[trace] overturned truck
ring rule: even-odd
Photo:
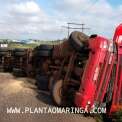
[[[121,75],[122,71],[121,63],[122,53],[122,37],[121,39],[122,31],[122,25],[117,27],[117,28],[112,42],[105,38],[97,35],[93,35],[89,37],[84,34],[79,32],[75,32],[71,33],[69,39],[65,41],[61,44],[52,46],[48,45],[42,45],[34,52],[40,54],[40,67],[36,77],[38,87],[43,90],[50,90],[52,96],[55,103],[59,106],[70,106],[74,105],[78,107],[81,107],[85,109],[86,105],[90,111],[94,106],[98,106],[97,107],[106,105],[108,114],[112,114],[122,109],[122,79]]]
[[[122,109],[122,24],[117,27],[113,40],[114,41],[110,41],[103,37],[96,35],[87,36],[83,33],[75,31],[71,33],[70,37],[61,43],[57,45],[41,45],[32,50],[30,49],[15,49],[10,51],[5,49],[0,49],[0,64],[1,68],[7,69],[11,69],[15,74],[19,74],[23,73],[30,77],[36,78],[36,83],[39,89],[44,90],[48,90],[51,94],[54,101],[58,106],[72,106],[74,105],[78,107],[82,107],[84,110],[86,106],[91,110],[93,106],[97,106],[97,107],[106,105],[107,109],[107,113],[112,114]]]
[[[74,99],[74,93],[78,90],[80,86],[80,82],[82,75],[84,71],[85,66],[89,56],[89,52],[90,50],[88,44],[89,37],[83,33],[75,31],[76,32],[72,32],[68,40],[64,40],[61,44],[57,45],[41,45],[34,50],[34,54],[35,54],[33,57],[33,64],[36,64],[33,69],[36,69],[36,74],[37,86],[42,90],[47,90],[47,89],[51,92],[53,99],[56,104],[60,106],[61,105],[65,106],[69,105],[73,105]],[[95,37],[97,35],[93,35],[89,38]],[[34,63],[34,62],[38,62],[36,63]]]

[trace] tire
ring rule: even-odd
[[[37,47],[37,50],[52,50],[53,48],[53,46],[51,45],[41,45]]]
[[[61,90],[63,82],[62,80],[59,80],[55,82],[56,81],[54,81],[51,91],[51,95],[55,104],[58,106],[62,106],[62,95]]]
[[[46,50],[41,50],[36,52],[36,56],[43,57],[50,57],[52,55],[52,51]]]
[[[12,66],[4,66],[4,72],[12,72]]]
[[[18,57],[22,56],[25,56],[26,54],[26,52],[14,52],[14,56],[20,56]]]
[[[26,73],[21,69],[17,68],[13,68],[13,75],[17,77],[25,77],[26,75]]]
[[[26,49],[21,48],[17,48],[13,50],[12,53],[13,56],[20,56],[18,57],[26,55]]]
[[[87,45],[88,45],[88,41],[89,37],[83,33],[81,32],[75,31],[73,32],[72,32],[69,38],[69,41],[71,45],[75,50],[79,52],[82,51],[83,48]]]
[[[48,77],[44,75],[37,75],[36,78],[36,82],[37,86],[40,90],[44,90],[47,91],[48,89]]]
[[[4,66],[1,65],[0,68],[0,72],[4,72]]]
[[[8,52],[10,50],[7,48],[0,48],[0,52]]]
[[[8,54],[8,52],[4,52],[0,51],[0,56],[4,56]]]
[[[20,48],[16,48],[12,51],[17,52],[25,52],[26,50],[27,49]]]

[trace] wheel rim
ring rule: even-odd
[[[53,97],[55,102],[57,105],[61,105],[61,101],[62,93],[61,87],[62,89],[62,80],[58,80],[60,81],[57,81],[54,87],[53,93]]]

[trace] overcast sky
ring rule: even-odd
[[[85,23],[86,27],[90,27],[92,29],[88,30],[85,30],[85,33],[90,34],[88,35],[95,33],[105,36],[108,38],[112,38],[116,25],[122,23],[122,0],[0,0],[0,38],[21,39],[26,39],[30,38],[37,39],[44,39],[48,40],[55,39],[59,39],[63,38],[67,36],[67,29],[60,27],[64,25],[67,25],[67,22]]]

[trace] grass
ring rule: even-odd
[[[43,44],[51,45],[55,45],[60,43],[60,40],[59,42],[57,41],[58,42],[54,41],[42,41],[38,43],[26,44],[24,44],[12,42],[8,44],[8,46],[10,49],[17,48],[35,48],[35,47],[40,45],[40,44],[44,45]]]
[[[116,122],[122,122],[122,110],[121,110],[117,112],[116,112],[113,117],[114,120],[115,118]]]
[[[37,44],[24,44],[14,43],[10,43],[8,47],[11,49],[16,48],[34,48],[39,45]]]
[[[99,115],[99,114],[94,117],[94,118],[96,121],[97,122],[103,122],[103,120],[102,115]]]

